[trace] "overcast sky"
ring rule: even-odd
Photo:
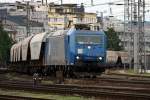
[[[123,6],[113,5],[108,5],[109,2],[119,3],[123,3],[125,1],[123,0],[93,0],[94,5],[97,4],[104,4],[102,5],[94,6],[90,6],[91,2],[91,0],[63,0],[63,3],[75,3],[79,4],[84,3],[86,10],[86,12],[95,12],[93,13],[100,12],[104,12],[104,16],[106,16],[110,15],[110,8],[112,8],[112,14],[116,17],[120,19],[123,19],[124,11],[124,6],[122,5]],[[22,1],[22,0],[0,0],[0,2],[9,2]],[[150,12],[147,12],[146,15],[146,20],[150,20]],[[48,0],[46,1],[51,2],[60,3],[60,0]],[[148,3],[150,4],[150,2],[150,0],[145,0],[148,5]],[[149,4],[149,7],[146,7],[146,10],[149,10],[150,8],[150,6]],[[32,1],[30,0],[23,0],[25,1]],[[33,0],[36,1],[37,1],[37,0]],[[38,0],[39,1],[41,0]]]

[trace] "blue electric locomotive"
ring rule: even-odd
[[[58,31],[51,34],[47,37],[45,48],[45,64],[48,66],[54,66],[52,65],[59,66],[66,66],[73,70],[73,71],[92,72],[96,71],[99,72],[104,71],[105,67],[104,65],[106,62],[106,36],[104,32],[102,31],[93,31],[88,29],[84,29],[72,28],[68,30],[66,30]],[[69,68],[65,68],[63,69],[67,69]]]
[[[68,34],[69,43],[68,44],[67,43],[68,47],[66,51],[68,51],[67,54],[67,59],[69,63],[70,64],[72,65],[81,63],[85,64],[87,63],[91,63],[104,64],[106,61],[106,37],[104,32],[103,31],[99,31],[83,30],[79,30],[73,29],[69,31]]]

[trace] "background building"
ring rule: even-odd
[[[63,29],[70,23],[68,22],[73,22],[73,24],[78,23],[86,23],[90,24],[93,23],[97,23],[97,17],[96,13],[87,13],[84,11],[84,7],[81,3],[81,6],[79,6],[76,4],[67,4],[57,5],[53,3],[51,3],[50,5],[49,3],[48,19],[48,24],[50,28],[51,29],[60,30],[58,29]]]
[[[1,10],[2,9],[5,9],[5,11],[0,11],[1,15],[0,18],[3,19],[3,23],[5,26],[6,30],[10,32],[13,31],[13,36],[14,40],[19,41],[25,38],[25,37],[34,33],[37,33],[45,31],[58,30],[65,29],[70,22],[71,22],[71,25],[78,23],[84,23],[96,25],[97,21],[97,14],[95,13],[86,13],[84,7],[82,3],[80,6],[76,4],[63,4],[61,5],[52,3],[48,4],[47,1],[45,3],[44,0],[43,0],[42,1],[38,1],[36,2],[32,1],[28,2],[27,1],[12,3],[4,3],[0,5]]]

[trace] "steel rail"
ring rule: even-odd
[[[3,100],[55,100],[53,99],[46,99],[38,98],[28,97],[16,96],[8,95],[4,95],[0,94],[0,99]]]

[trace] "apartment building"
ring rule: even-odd
[[[89,23],[87,24],[97,23],[97,17],[96,13],[87,13],[85,12],[83,4],[81,4],[81,6],[76,5],[78,4],[67,4],[57,5],[53,3],[51,3],[49,4],[48,19],[48,24],[51,30],[52,29],[58,30],[60,29],[64,29],[69,23],[70,22],[74,23],[72,24],[81,23]]]

